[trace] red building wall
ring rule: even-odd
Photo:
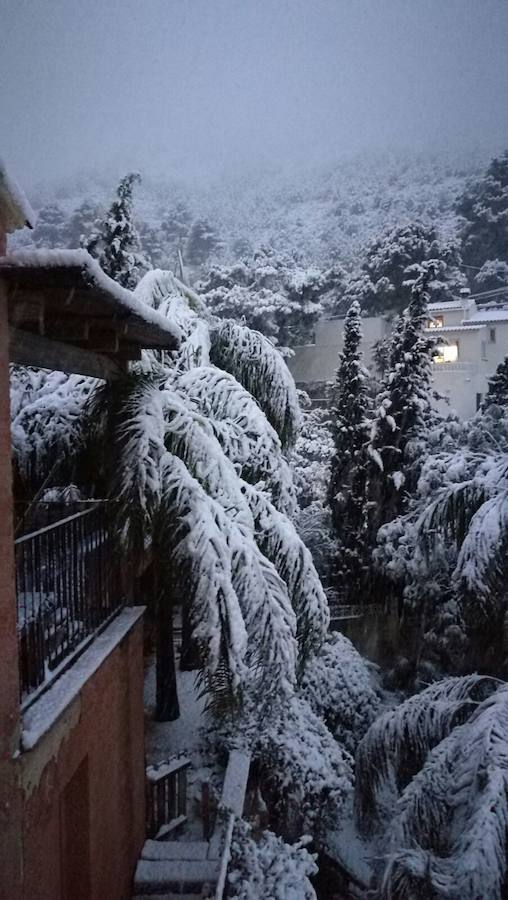
[[[144,753],[142,624],[140,620],[106,659],[55,725],[31,751],[23,753],[20,761],[24,796],[23,834],[24,898],[30,900],[125,900],[130,897],[131,880],[144,838]]]

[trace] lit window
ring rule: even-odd
[[[444,319],[442,315],[437,316],[433,317],[428,320],[428,325],[427,327],[431,329],[440,328],[444,326]]]
[[[454,343],[438,345],[435,347],[434,363],[450,363],[458,361],[458,342],[452,342]]]

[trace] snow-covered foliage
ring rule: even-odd
[[[464,261],[471,266],[481,267],[488,261],[497,260],[508,264],[508,150],[500,157],[492,160],[483,178],[475,181],[466,188],[457,206],[457,212],[462,218],[461,238]]]
[[[429,426],[434,423],[436,416],[432,409],[431,376],[432,341],[424,336],[429,279],[433,277],[434,266],[432,262],[419,267],[411,289],[411,300],[407,312],[399,318],[391,343],[389,365],[382,382],[381,390],[376,399],[367,453],[370,459],[367,487],[367,495],[370,505],[370,529],[371,533],[383,523],[393,518],[403,505],[408,489],[414,488],[422,458],[421,442]]]
[[[265,415],[280,437],[284,449],[294,444],[300,425],[300,412],[297,393],[294,381],[282,357],[274,348],[270,341],[260,333],[252,330],[231,320],[217,321],[211,326],[211,362],[231,373],[258,402],[262,402]]]
[[[211,312],[223,318],[233,318],[266,335],[276,343],[283,346],[291,346],[304,343],[311,339],[313,327],[322,311],[320,299],[329,285],[324,273],[315,267],[304,267],[295,257],[277,254],[271,247],[260,247],[251,259],[236,263],[231,266],[214,266],[197,286]]]
[[[312,709],[325,723],[338,742],[354,755],[357,746],[379,711],[379,699],[374,688],[373,681],[363,659],[350,641],[340,633],[332,633],[306,664],[300,684],[300,694],[310,705]]]
[[[366,832],[381,820],[392,815],[394,802],[424,764],[430,750],[437,745],[458,725],[466,721],[477,706],[495,687],[495,683],[490,679],[475,674],[464,678],[449,678],[432,685],[422,692],[410,698],[394,709],[378,717],[369,729],[359,745],[356,757],[356,810],[359,823]]]
[[[363,579],[365,559],[365,492],[367,472],[365,450],[369,437],[369,414],[370,400],[367,386],[368,372],[363,368],[360,346],[362,340],[361,311],[358,302],[354,301],[348,310],[344,324],[344,346],[340,354],[334,383],[332,389],[331,428],[334,445],[334,452],[331,460],[328,496],[337,543],[335,563],[335,578],[346,595],[352,594],[355,602]]]
[[[325,165],[269,167],[241,173],[238,177],[232,174],[206,182],[174,175],[155,178],[144,176],[143,183],[137,191],[137,225],[144,251],[155,264],[164,268],[177,266],[179,248],[183,253],[185,262],[187,239],[194,223],[213,224],[221,245],[212,247],[209,259],[227,265],[251,256],[254,248],[266,245],[277,248],[279,254],[303,253],[303,264],[327,268],[361,261],[364,249],[385,230],[419,221],[427,225],[438,223],[441,238],[446,241],[455,231],[454,199],[463,191],[467,178],[478,173],[488,160],[487,154],[456,152],[452,154],[362,154]],[[97,207],[108,208],[111,179],[105,176],[81,175],[59,182],[57,201],[68,223],[85,199]],[[39,209],[56,200],[55,186],[49,185],[33,193],[33,204]],[[63,228],[57,247],[76,247],[78,242],[68,228]],[[30,235],[20,234],[20,239],[29,243]]]
[[[263,786],[263,793],[274,816],[280,827],[296,834],[311,832],[319,842],[324,836],[326,830],[338,822],[351,795],[353,782],[353,761],[349,753],[338,744],[320,717],[313,712],[309,702],[296,694],[288,704],[284,713],[260,732],[255,744],[254,755],[258,763]]]
[[[466,721],[454,729],[424,758],[423,767],[406,788],[397,804],[386,842],[386,866],[381,878],[379,897],[406,900],[418,896],[472,900],[483,898],[502,900],[507,890],[508,778],[508,690],[504,684],[496,693],[465,711]]]
[[[29,491],[44,480],[50,470],[54,470],[53,477],[57,475],[57,469],[75,450],[78,442],[82,415],[87,401],[98,384],[94,379],[76,375],[67,376],[62,373],[15,366],[11,372],[11,430],[14,460],[19,475]]]
[[[141,181],[139,174],[131,173],[122,178],[117,189],[117,197],[111,206],[104,221],[100,224],[98,230],[92,233],[86,242],[86,249],[97,258],[102,269],[113,279],[125,288],[134,289],[142,273],[149,268],[149,263],[142,253],[138,235],[133,222],[133,200],[132,195],[134,183]]]
[[[429,301],[444,302],[455,298],[459,288],[465,284],[465,277],[459,268],[460,258],[457,247],[447,241],[442,243],[435,227],[416,222],[389,230],[370,246],[360,270],[347,284],[341,303],[343,309],[355,301],[371,315],[378,315],[383,312],[400,313],[409,305],[411,299],[412,275],[416,267],[432,260],[434,264],[432,276],[427,283]]]
[[[498,366],[495,373],[488,381],[489,387],[482,404],[482,411],[486,411],[490,406],[494,406],[508,408],[508,355]]]
[[[236,820],[231,847],[231,858],[228,870],[228,897],[232,900],[290,900],[316,900],[316,895],[309,878],[318,872],[314,856],[304,849],[310,838],[303,838],[294,844],[288,844],[271,831],[263,831],[257,835],[244,820]]]

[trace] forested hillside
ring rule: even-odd
[[[430,155],[400,154],[362,155],[332,164],[306,168],[277,167],[209,180],[182,181],[176,172],[154,178],[141,173],[143,180],[136,193],[136,216],[143,249],[156,265],[176,267],[180,249],[185,265],[201,270],[211,263],[230,263],[251,255],[260,245],[268,246],[283,254],[296,255],[301,263],[325,267],[339,263],[349,268],[360,260],[363,247],[389,228],[417,221],[438,226],[441,238],[448,239],[456,232],[455,203],[469,179],[478,176],[488,161],[487,154],[475,153]],[[105,213],[118,173],[110,177],[83,175],[61,184],[43,185],[33,194],[40,215],[32,240],[39,246],[76,247],[82,234],[89,235],[95,220]]]

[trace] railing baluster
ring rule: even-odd
[[[124,597],[110,588],[118,586],[113,580],[116,561],[113,555],[111,537],[104,514],[103,503],[98,502],[83,511],[71,513],[58,521],[53,520],[60,510],[56,505],[44,504],[20,520],[26,524],[37,525],[43,516],[46,525],[15,539],[16,582],[21,696],[27,698],[42,682],[49,683],[48,671],[58,670],[61,663],[81,648],[82,643],[108,622],[113,614],[121,609]]]

